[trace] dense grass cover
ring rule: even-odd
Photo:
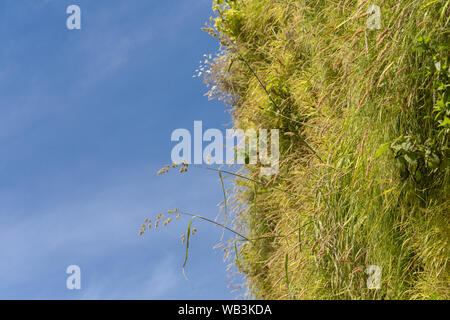
[[[279,173],[270,179],[261,178],[258,166],[245,166],[242,172],[249,179],[237,178],[232,198],[227,203],[227,209],[234,212],[233,228],[252,240],[243,242],[240,236],[228,243],[229,256],[248,280],[248,286],[255,297],[267,299],[450,299],[449,248],[449,154],[450,108],[448,100],[449,1],[437,0],[418,1],[304,0],[215,0],[213,6],[215,13],[205,30],[218,39],[223,49],[208,65],[205,81],[211,86],[210,96],[219,98],[229,105],[236,129],[280,128],[281,161]],[[381,8],[381,30],[367,29],[368,7],[374,3]],[[366,267],[377,264],[381,269],[381,289],[368,289]]]

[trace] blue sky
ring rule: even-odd
[[[197,223],[198,233],[193,237],[187,271],[191,283],[185,280],[181,270],[185,249],[179,237],[185,230],[188,220],[177,221],[165,229],[150,232],[138,238],[138,231],[143,219],[175,207],[210,217],[216,217],[222,196],[219,180],[213,172],[193,171],[183,175],[172,174],[162,177],[155,174],[161,167],[170,162],[170,153],[173,146],[169,136],[177,127],[192,130],[194,120],[202,120],[205,128],[222,128],[231,121],[224,106],[203,96],[206,90],[201,80],[191,78],[203,55],[217,52],[218,43],[200,29],[211,15],[211,0],[144,1],[140,0],[1,0],[0,5],[0,159],[0,299],[232,299],[240,294],[227,286],[228,277],[222,251],[213,249],[222,232],[216,227]],[[82,12],[82,29],[69,31],[66,27],[66,7],[72,4],[80,5]],[[82,290],[66,289],[66,267],[73,264],[80,265],[82,274]]]

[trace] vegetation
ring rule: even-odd
[[[449,246],[449,152],[450,108],[448,99],[449,1],[375,1],[381,9],[381,30],[371,30],[365,25],[371,13],[366,10],[374,1],[336,0],[214,0],[215,15],[205,30],[220,41],[223,50],[208,65],[205,81],[211,86],[210,96],[220,98],[230,107],[235,127],[244,129],[279,128],[281,160],[279,173],[266,182],[261,179],[258,166],[245,166],[243,171],[248,179],[236,178],[233,198],[228,204],[235,214],[234,229],[253,241],[244,241],[239,237],[229,243],[229,251],[240,271],[246,275],[253,296],[265,299],[450,299]],[[370,264],[381,267],[381,289],[367,289],[365,270]]]
[[[233,231],[236,237],[226,243],[227,255],[245,276],[252,296],[263,299],[450,299],[449,240],[449,140],[450,122],[448,53],[449,49],[449,1],[337,0],[214,0],[213,7],[215,15],[204,29],[220,41],[221,49],[216,57],[205,61],[204,78],[210,89],[208,96],[220,99],[229,106],[236,129],[280,129],[280,171],[269,179],[259,176],[260,166],[245,165],[238,174],[232,174],[235,179],[232,195],[228,198],[223,184],[222,171],[218,170],[224,191],[225,221],[216,224]],[[369,266],[378,266],[381,271],[381,288],[372,290],[367,284]],[[368,8],[374,3],[381,8],[381,29],[368,28],[367,23],[372,14]],[[231,222],[225,220],[231,211],[235,219]],[[183,240],[191,235],[191,223]],[[189,167],[183,163],[183,173]]]

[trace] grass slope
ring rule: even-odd
[[[229,243],[229,252],[239,270],[245,274],[253,296],[265,299],[449,299],[449,147],[448,142],[450,109],[448,99],[448,37],[449,1],[374,1],[381,9],[381,30],[369,30],[365,24],[371,15],[367,11],[373,1],[337,0],[216,0],[213,5],[215,16],[205,29],[220,41],[224,50],[208,64],[210,69],[205,80],[211,86],[210,97],[218,97],[230,106],[236,129],[280,128],[280,172],[269,180],[262,180],[257,166],[245,166],[243,173],[260,183],[237,177],[232,199],[227,204],[235,214],[234,228],[254,241],[233,241]],[[369,289],[366,284],[369,275],[365,271],[370,264],[381,267],[381,286],[379,290]]]

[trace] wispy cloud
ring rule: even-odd
[[[80,299],[88,300],[99,299],[134,299],[138,298],[153,299],[164,299],[171,293],[173,289],[180,285],[180,282],[184,282],[184,279],[180,281],[179,272],[175,267],[176,261],[172,255],[168,254],[162,260],[156,261],[148,261],[145,266],[140,266],[140,270],[146,270],[146,272],[141,272],[134,274],[131,272],[125,275],[120,273],[114,274],[109,273],[106,277],[99,277],[92,281],[87,288],[84,289]]]

